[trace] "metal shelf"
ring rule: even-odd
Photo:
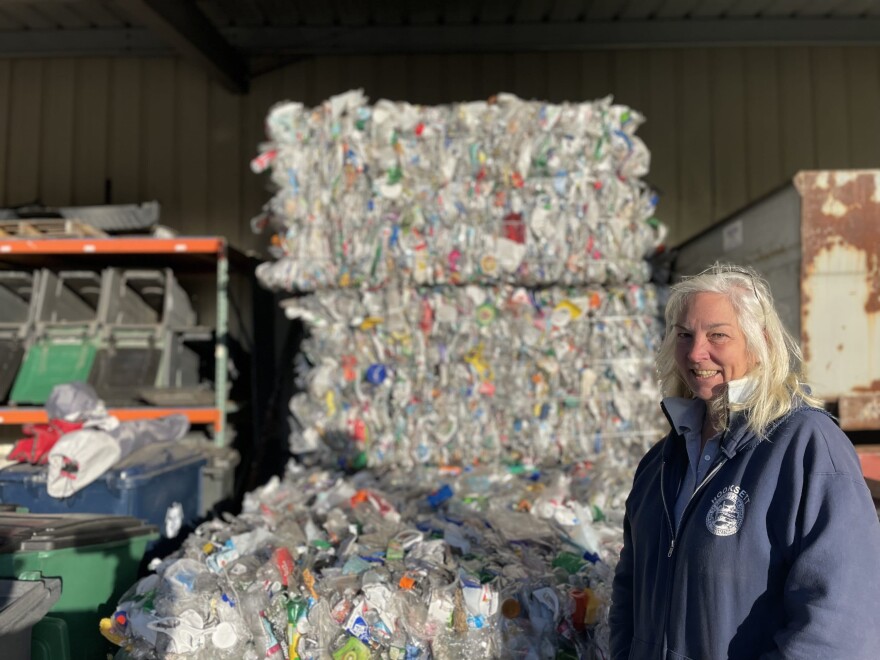
[[[67,255],[88,254],[201,254],[226,255],[226,240],[219,237],[149,238],[135,237],[89,239],[73,238],[51,239],[31,239],[17,238],[0,240],[0,255],[34,255],[57,254]]]
[[[146,419],[177,413],[187,414],[192,424],[208,424],[212,426],[215,445],[223,447],[226,443],[226,419],[228,404],[226,399],[228,356],[228,311],[229,257],[238,260],[246,259],[242,254],[229,248],[223,237],[190,237],[158,238],[131,236],[121,236],[110,238],[71,238],[49,239],[13,238],[0,240],[0,267],[33,264],[47,266],[46,257],[54,258],[54,263],[85,259],[97,259],[104,263],[114,263],[115,259],[141,260],[148,254],[150,263],[160,262],[176,266],[191,267],[200,272],[213,272],[215,277],[216,301],[216,320],[214,325],[216,334],[214,387],[215,403],[214,407],[134,407],[113,409],[109,412],[123,420]],[[45,411],[41,408],[0,408],[0,424],[17,424],[46,421]]]
[[[109,408],[107,413],[116,417],[121,421],[128,421],[146,419],[153,419],[173,414],[183,414],[188,418],[191,424],[208,424],[222,429],[223,411],[215,407],[189,407],[185,408],[169,407],[153,407],[146,406],[142,407]],[[43,407],[6,407],[0,409],[0,424],[12,425],[48,422],[48,415]]]

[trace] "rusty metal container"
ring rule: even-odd
[[[806,376],[815,393],[829,404],[836,405],[840,423],[845,430],[880,430],[880,285],[880,170],[800,171],[789,184],[736,213],[678,247],[672,269],[673,279],[696,273],[716,261],[751,265],[768,280],[783,322],[795,338],[800,338]]]

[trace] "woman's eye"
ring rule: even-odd
[[[726,339],[727,335],[723,333],[713,333],[710,337],[714,340],[719,340]]]

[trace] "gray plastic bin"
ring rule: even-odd
[[[99,318],[102,325],[112,328],[119,326],[156,326],[160,320],[160,311],[150,305],[144,297],[144,289],[148,290],[152,287],[162,288],[161,280],[161,271],[133,271],[114,268],[109,268],[104,271],[102,278],[102,293],[99,311]],[[137,277],[141,272],[155,276],[145,283],[143,277]]]
[[[100,322],[108,329],[127,327],[151,327],[160,332],[160,328],[175,328],[190,327],[196,325],[196,317],[189,296],[177,280],[172,269],[122,269],[110,268],[104,273],[102,294],[99,314]]]
[[[40,271],[18,271],[0,271],[0,331],[5,337],[12,333],[23,339],[26,335],[30,325],[34,320],[36,312],[37,300],[35,293],[39,287]]]
[[[98,310],[102,286],[100,272],[86,270],[53,272],[47,269],[42,269],[40,276],[35,322],[37,335],[42,335],[48,332],[71,330],[89,335],[94,335],[98,318]]]

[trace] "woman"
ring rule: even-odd
[[[672,287],[666,310],[667,332],[656,362],[664,396],[662,407],[672,428],[668,436],[649,451],[638,467],[626,506],[623,548],[614,580],[610,618],[612,659],[731,659],[783,658],[859,660],[880,659],[880,524],[852,445],[799,379],[800,349],[783,328],[766,284],[753,270],[717,265]]]

